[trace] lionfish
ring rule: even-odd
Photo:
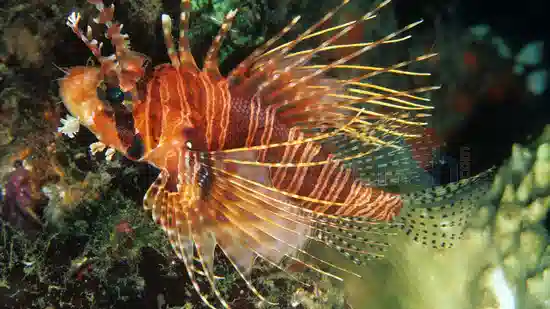
[[[381,74],[425,76],[430,74],[403,70],[406,66],[436,56],[429,54],[385,67],[365,66],[351,63],[364,53],[386,44],[393,44],[411,38],[406,32],[420,23],[416,22],[372,42],[337,44],[338,39],[376,17],[377,12],[391,1],[385,0],[359,19],[336,25],[325,26],[349,0],[345,0],[292,40],[278,44],[299,22],[300,17],[295,18],[277,34],[259,47],[224,77],[217,66],[220,46],[230,30],[238,10],[228,12],[199,70],[191,53],[188,35],[191,0],[181,0],[178,47],[172,38],[172,19],[162,14],[163,34],[170,62],[148,70],[149,58],[130,49],[128,35],[121,32],[123,25],[113,20],[115,5],[107,6],[100,0],[87,0],[100,11],[94,22],[106,26],[106,37],[114,45],[114,55],[102,56],[100,43],[93,38],[91,26],[86,33],[79,28],[80,14],[72,12],[66,23],[92,52],[101,66],[80,66],[67,69],[60,83],[60,95],[73,121],[66,120],[64,130],[78,131],[78,123],[88,128],[103,145],[120,152],[129,159],[150,164],[161,171],[145,195],[143,205],[166,233],[175,252],[184,265],[195,290],[208,307],[215,308],[197,282],[197,274],[206,277],[211,290],[224,308],[231,308],[217,287],[214,269],[216,247],[224,254],[252,292],[262,301],[270,303],[253,284],[249,276],[255,260],[259,259],[284,271],[283,262],[303,263],[307,268],[340,280],[337,272],[354,272],[324,260],[307,249],[306,242],[317,242],[337,250],[357,263],[380,256],[388,243],[375,238],[397,225],[417,241],[436,247],[448,247],[456,239],[473,203],[484,191],[476,186],[486,173],[441,187],[406,195],[387,192],[375,183],[370,183],[362,177],[380,156],[390,157],[400,150],[402,139],[423,138],[410,129],[424,126],[432,108],[421,94],[438,87],[397,90],[368,82],[375,76]],[[326,64],[315,63],[321,53],[335,50],[350,51],[346,56]],[[315,48],[297,49],[300,43],[312,42],[316,39],[324,38]],[[332,72],[346,70],[356,74],[345,79],[334,78]]]

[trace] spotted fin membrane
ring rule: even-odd
[[[457,240],[463,238],[463,230],[472,212],[485,197],[490,188],[490,181],[496,169],[492,168],[476,176],[453,183],[403,195],[404,206],[396,222],[400,222],[403,232],[416,242],[435,248],[452,248]]]

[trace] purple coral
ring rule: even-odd
[[[36,203],[32,196],[31,175],[29,171],[23,167],[22,161],[18,160],[14,163],[15,170],[9,175],[5,190],[6,191],[4,201],[4,209],[3,213],[5,218],[10,222],[20,227],[24,223],[23,221],[29,217],[31,217],[33,221],[40,222],[40,221],[33,208],[35,207]]]

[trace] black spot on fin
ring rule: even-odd
[[[201,197],[202,199],[206,199],[209,194],[213,184],[214,178],[214,176],[211,167],[207,165],[203,164],[201,164],[201,166],[198,172],[198,184],[201,189]]]
[[[134,159],[138,159],[142,157],[144,154],[145,149],[144,146],[143,140],[140,134],[138,133],[136,134],[135,134],[131,143],[127,150],[127,154],[130,158]]]

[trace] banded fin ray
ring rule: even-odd
[[[167,170],[161,170],[157,178],[145,194],[143,204],[145,211],[151,211],[153,220],[158,223],[165,232],[175,253],[184,264],[188,275],[195,290],[205,305],[212,309],[217,308],[208,300],[208,296],[202,292],[196,279],[195,272],[209,277],[206,267],[202,271],[195,266],[195,243],[190,226],[190,210],[193,206],[192,201],[188,196],[190,192],[193,188],[189,186],[186,187],[180,186],[177,192],[173,185],[177,180]]]
[[[306,211],[289,197],[265,190],[260,186],[255,187],[229,175],[218,172],[207,196],[200,192],[203,188],[197,185],[202,163],[196,162],[191,171],[183,169],[189,166],[187,162],[194,162],[190,153],[179,150],[176,154],[178,162],[178,174],[163,170],[145,195],[144,207],[152,212],[153,217],[165,231],[177,255],[184,263],[194,287],[206,304],[213,306],[202,293],[194,274],[198,273],[206,276],[216,297],[225,308],[231,308],[216,286],[216,277],[214,273],[214,248],[219,247],[244,280],[251,291],[262,300],[268,302],[253,285],[249,277],[254,260],[260,258],[277,267],[285,260],[302,263],[312,270],[341,280],[339,276],[324,270],[304,260],[301,256],[339,271],[353,273],[348,270],[329,263],[307,251],[305,244],[309,241],[315,241],[336,249],[359,264],[363,256],[381,256],[375,250],[388,244],[378,243],[367,236],[358,236],[359,231],[366,235],[387,234],[384,230],[385,224],[372,220],[356,221],[314,211]],[[255,178],[255,184],[265,183],[268,170],[264,168],[264,176],[256,170],[246,178]],[[373,253],[363,250],[362,244],[370,244]],[[196,259],[201,265],[202,271],[193,263]],[[313,229],[320,237],[310,236]],[[177,160],[172,156],[168,156],[166,160]],[[253,172],[240,170],[240,174]]]
[[[391,1],[384,1],[360,19],[337,26],[320,29],[343,5],[348,4],[346,0],[314,25],[300,35],[295,40],[270,49],[276,41],[269,41],[255,52],[229,74],[230,90],[234,96],[244,98],[259,106],[251,106],[251,110],[262,109],[264,114],[251,115],[250,122],[257,122],[248,131],[248,140],[255,140],[255,143],[241,146],[243,152],[255,146],[282,147],[289,145],[284,138],[273,137],[258,139],[267,130],[279,129],[269,120],[275,116],[279,125],[299,129],[305,136],[303,143],[310,137],[315,137],[317,141],[325,141],[332,136],[346,136],[370,146],[371,150],[364,153],[368,154],[382,147],[399,148],[395,144],[398,137],[419,137],[410,133],[409,127],[426,125],[424,119],[433,107],[424,103],[427,99],[418,95],[432,90],[438,87],[426,87],[404,90],[395,90],[368,83],[364,81],[382,73],[390,74],[424,76],[429,74],[420,72],[404,71],[400,69],[412,63],[432,58],[434,54],[420,56],[412,60],[396,63],[387,67],[370,67],[355,65],[350,62],[361,54],[385,44],[396,44],[409,38],[410,36],[399,38],[401,34],[419,24],[413,23],[376,41],[343,46],[333,44],[337,39],[353,29],[376,17],[376,13]],[[351,50],[348,55],[331,63],[320,65],[313,62],[313,57],[324,51],[339,48]],[[316,48],[295,51],[296,46],[304,42],[312,42],[321,35],[332,32],[333,36],[320,43]],[[339,80],[330,77],[332,71],[354,69],[362,74]],[[278,38],[287,32],[296,24],[296,18],[281,33]],[[239,147],[227,150],[237,151]]]
[[[342,219],[335,219],[318,212],[305,212],[303,208],[289,203],[282,198],[266,194],[257,188],[240,184],[238,180],[231,179],[231,191],[248,203],[242,203],[236,207],[255,215],[256,220],[268,222],[275,228],[287,231],[297,237],[304,237],[308,241],[319,242],[329,247],[334,248],[349,257],[353,252],[358,255],[380,257],[388,243],[376,242],[373,235],[388,235],[388,228],[392,226],[384,222],[370,221],[366,220],[360,223],[346,222]],[[297,233],[293,229],[294,224],[299,230],[308,231],[303,233]],[[361,247],[367,247],[373,251],[366,251]],[[228,176],[222,174],[218,175],[223,178]]]

